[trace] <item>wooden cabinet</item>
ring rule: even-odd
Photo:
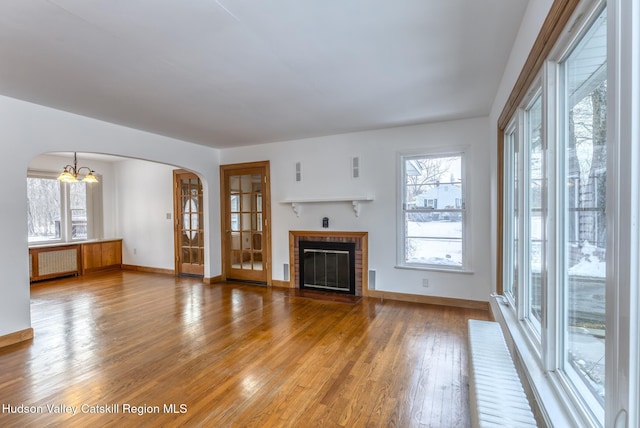
[[[82,269],[83,273],[88,273],[101,270],[114,269],[120,269],[122,264],[122,240],[105,241],[86,243],[81,244],[82,262]]]
[[[106,240],[68,244],[53,244],[29,247],[29,258],[30,278],[31,282],[65,276],[80,275],[97,271],[112,269],[122,269],[122,239]]]

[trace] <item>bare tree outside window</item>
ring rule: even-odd
[[[28,238],[30,242],[37,241],[57,240],[61,238],[61,202],[60,183],[57,179],[39,178],[33,178],[29,177],[27,180],[27,198],[28,202],[27,209],[28,231]]]

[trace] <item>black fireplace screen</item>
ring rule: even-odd
[[[313,289],[343,293],[355,294],[355,243],[350,243],[315,241],[301,241],[299,245],[300,267],[300,288]]]

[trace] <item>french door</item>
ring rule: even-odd
[[[221,210],[223,234],[222,241],[223,273],[224,279],[256,282],[270,285],[271,279],[270,252],[270,202],[269,179],[269,161],[221,166]]]
[[[202,183],[196,174],[182,170],[174,170],[174,205],[175,227],[174,233],[175,251],[175,269],[177,275],[183,275],[204,276],[204,233],[203,210],[203,196]]]

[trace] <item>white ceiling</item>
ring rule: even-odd
[[[488,114],[528,0],[55,0],[0,0],[0,94],[112,122],[213,147],[228,147],[476,116]]]

